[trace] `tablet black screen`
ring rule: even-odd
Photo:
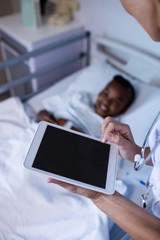
[[[34,161],[32,167],[52,173],[56,174],[86,183],[93,185],[98,187],[105,188],[106,182],[106,178],[110,145],[101,143],[101,142],[76,134],[60,129],[49,126],[48,125],[44,135],[37,153]]]

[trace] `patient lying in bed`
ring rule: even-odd
[[[100,137],[101,131],[101,125],[105,117],[109,116],[116,117],[125,112],[134,100],[135,96],[135,92],[133,87],[131,83],[123,77],[117,74],[105,87],[98,95],[94,95],[88,92],[79,92],[70,94],[70,96],[66,98],[65,95],[57,95],[45,100],[44,102],[45,110],[38,112],[37,117],[37,121],[43,120],[55,124],[83,132],[87,134],[92,135],[96,137]]]

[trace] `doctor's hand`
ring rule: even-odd
[[[105,194],[102,194],[92,190],[86,189],[85,188],[74,185],[58,180],[52,178],[48,178],[48,183],[53,183],[58,185],[66,189],[71,192],[88,198],[92,200],[95,204],[99,202],[103,196]]]
[[[126,124],[121,123],[110,117],[107,117],[104,121],[103,125],[102,126],[102,131],[103,137],[102,142],[104,142],[104,143],[108,141],[117,145],[118,145],[119,151],[120,156],[128,160],[133,161],[134,159],[135,154],[139,154],[141,150],[141,148],[137,145],[136,145],[132,134],[129,126]]]

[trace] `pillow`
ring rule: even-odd
[[[119,74],[123,76],[131,82],[135,89],[136,94],[136,98],[134,102],[126,112],[120,116],[120,121],[129,124],[136,142],[138,144],[142,145],[145,137],[149,129],[151,124],[159,111],[160,111],[159,107],[160,103],[160,88],[158,87],[143,83],[136,79],[134,79],[128,75],[122,72],[104,60],[103,60],[99,62],[90,66],[84,70],[82,72],[77,78],[69,87],[67,91],[74,91],[85,90],[89,92],[95,93],[99,93],[106,85],[115,75]]]
[[[81,71],[81,72],[77,78],[70,84],[67,90],[69,92],[74,91],[81,91],[85,90],[85,91],[97,94],[98,93],[107,85],[107,83],[111,81],[113,77],[114,76],[118,74],[124,75],[123,73],[119,73],[121,72],[105,61],[104,60],[97,63],[93,64]]]
[[[136,98],[134,102],[131,106],[121,117],[121,122],[128,123],[131,128],[133,135],[135,139],[136,143],[142,145],[146,135],[152,123],[160,110],[159,108],[160,104],[160,88],[155,86],[153,86],[138,82],[136,82],[137,94]]]

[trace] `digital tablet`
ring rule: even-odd
[[[95,138],[82,133],[71,130],[42,121],[40,122],[30,147],[25,159],[24,164],[25,167],[39,172],[44,173],[53,178],[67,182],[72,184],[108,194],[113,194],[115,190],[115,184],[117,169],[117,147],[113,144],[106,143],[102,143],[100,139]]]

